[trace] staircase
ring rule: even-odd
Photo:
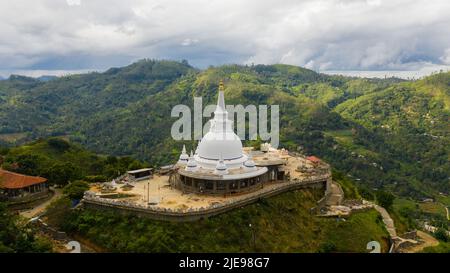
[[[341,205],[342,202],[344,198],[344,193],[340,185],[334,182],[332,182],[329,189],[327,189],[326,196],[325,206],[336,206]]]

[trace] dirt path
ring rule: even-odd
[[[407,253],[414,253],[422,251],[424,248],[428,247],[437,246],[439,243],[439,241],[432,236],[427,233],[418,230],[417,233],[418,237],[424,242],[422,244],[416,245],[406,249],[402,252]]]
[[[62,195],[62,190],[60,189],[54,189],[55,194],[48,200],[34,207],[34,208],[21,211],[20,214],[21,215],[27,218],[32,218],[37,216],[44,212],[46,208],[50,203],[58,198]]]

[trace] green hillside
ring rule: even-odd
[[[311,214],[311,210],[323,195],[323,190],[301,190],[282,194],[211,218],[189,223],[177,223],[163,222],[132,216],[123,216],[117,213],[92,210],[88,209],[76,210],[71,209],[72,202],[67,195],[77,193],[77,199],[81,192],[76,188],[85,182],[73,182],[77,179],[92,181],[100,177],[102,182],[109,173],[114,174],[132,168],[141,163],[128,157],[118,157],[97,155],[76,144],[71,143],[59,138],[51,138],[46,140],[39,140],[13,148],[1,150],[2,167],[18,172],[47,177],[52,183],[62,184],[71,183],[64,188],[63,197],[55,201],[47,211],[45,221],[54,227],[67,231],[78,238],[90,241],[103,251],[122,252],[292,252],[366,252],[366,243],[375,240],[381,242],[383,251],[388,251],[388,235],[378,213],[373,210],[354,214],[345,220],[338,221],[334,218],[321,218]],[[4,232],[0,232],[0,252],[16,251],[21,252],[38,250],[52,251],[51,244],[28,227],[29,237],[22,243],[21,238],[11,237],[14,229],[21,230],[22,219],[8,215],[0,224]],[[334,173],[333,179],[341,184],[348,198],[359,198],[359,194],[351,180],[339,173]],[[23,248],[15,246],[23,243]]]
[[[62,136],[100,154],[112,154],[118,156],[132,156],[155,165],[171,164],[179,154],[182,144],[171,139],[170,128],[176,118],[170,118],[170,112],[173,106],[180,104],[193,105],[193,95],[203,97],[203,105],[214,103],[217,95],[217,85],[220,79],[225,79],[225,95],[228,104],[280,104],[280,139],[282,147],[322,157],[338,170],[349,175],[364,192],[382,188],[400,195],[417,199],[440,196],[439,192],[449,194],[450,185],[449,142],[449,73],[436,74],[419,81],[405,81],[397,79],[364,79],[320,74],[303,68],[286,65],[261,65],[249,66],[229,65],[199,70],[193,68],[185,62],[143,60],[126,67],[110,69],[103,73],[93,73],[63,77],[43,82],[29,78],[16,76],[0,82],[0,145],[13,146],[41,137]],[[194,143],[186,142],[189,150]]]
[[[429,186],[446,193],[449,188],[449,182],[450,166],[449,162],[450,148],[450,128],[449,124],[450,116],[449,106],[450,92],[450,85],[444,81],[450,79],[450,73],[434,75],[416,82],[407,82],[391,86],[378,92],[369,93],[352,100],[348,100],[338,105],[334,110],[344,118],[359,124],[372,131],[374,135],[383,135],[385,147],[373,145],[372,154],[366,155],[375,159],[387,155],[398,163],[396,170],[397,176],[408,178],[410,184],[419,191],[426,191]],[[362,149],[351,137],[346,139],[335,136],[338,141],[354,150]],[[363,150],[360,154],[364,154]]]
[[[51,183],[64,185],[71,181],[82,179],[89,181],[98,181],[103,182],[125,172],[127,170],[140,168],[146,165],[130,157],[101,156],[87,150],[78,144],[70,143],[63,139],[57,138],[51,138],[46,140],[42,139],[13,148],[0,150],[0,162],[3,162],[0,167],[12,171],[20,173],[48,178]]]
[[[311,214],[310,209],[316,205],[316,201],[322,196],[324,192],[309,190],[302,190],[282,194],[224,214],[195,222],[181,223],[162,222],[133,216],[121,216],[116,213],[85,209],[70,213],[66,212],[62,220],[59,216],[64,205],[63,199],[49,211],[49,223],[58,223],[60,227],[72,234],[76,234],[90,241],[106,251],[117,252],[369,252],[366,248],[367,242],[375,240],[382,244],[382,251],[386,252],[388,248],[388,234],[378,213],[372,210],[366,212],[356,213],[345,221],[338,221],[334,218],[321,218]]]

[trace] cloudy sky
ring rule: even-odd
[[[34,75],[101,70],[114,66],[122,66],[143,58],[172,59],[177,60],[186,59],[193,65],[200,68],[228,63],[251,64],[266,64],[281,63],[298,65],[320,71],[359,73],[366,70],[383,75],[387,69],[414,76],[419,71],[426,73],[441,69],[446,70],[450,68],[450,1],[446,0],[292,0],[131,0],[0,0],[0,75],[7,76],[11,73]]]

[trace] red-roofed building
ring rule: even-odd
[[[0,169],[0,189],[3,195],[9,198],[18,198],[40,193],[47,192],[48,188],[47,179],[40,177],[33,176],[29,176]]]
[[[321,161],[318,157],[314,156],[308,156],[306,159],[310,161],[314,164],[319,164]]]

